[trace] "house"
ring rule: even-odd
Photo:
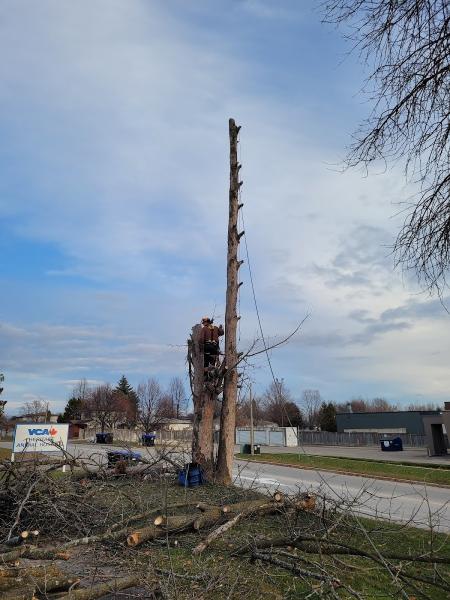
[[[187,418],[163,418],[159,420],[160,426],[159,428],[169,431],[179,431],[192,429],[193,425],[192,420]]]

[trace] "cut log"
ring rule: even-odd
[[[228,521],[216,529],[211,532],[204,540],[193,549],[193,554],[196,555],[201,554],[210,544],[224,533],[230,529],[241,520],[245,513],[239,513],[232,519]]]
[[[177,521],[177,526],[172,528],[160,527],[154,525],[133,531],[127,538],[127,544],[133,547],[158,538],[164,537],[167,533],[183,531],[191,528],[195,519],[195,517],[191,515],[184,515],[183,520]],[[180,519],[180,517],[172,517],[175,518]]]
[[[213,510],[220,510],[220,507],[219,507],[215,505],[211,505],[203,502],[200,502],[196,504],[196,508],[202,512],[205,512]]]
[[[273,501],[276,502],[282,502],[284,499],[284,495],[282,492],[278,491],[276,491],[273,495]]]
[[[280,509],[283,504],[270,502],[265,504],[260,504],[259,501],[240,502],[239,504],[242,508],[242,511],[238,513],[231,519],[211,532],[203,541],[194,548],[193,554],[200,554],[216,539],[235,525],[243,518],[255,514],[269,514]],[[228,517],[234,514],[235,510],[236,505],[229,505],[226,512],[224,514],[222,508],[222,514]],[[196,523],[202,525],[201,521],[196,520],[194,523],[194,529]],[[214,517],[211,513],[211,519]],[[205,520],[205,527],[206,525],[206,519]],[[213,523],[207,523],[208,524],[215,524]]]
[[[142,584],[142,577],[138,575],[134,575],[111,580],[107,582],[94,585],[89,588],[74,590],[65,595],[60,597],[60,600],[93,600],[114,592],[137,586]],[[153,590],[152,589],[154,595],[157,591],[159,586],[155,582]]]
[[[19,590],[14,590],[2,592],[1,597],[2,600],[36,600],[35,591],[35,586],[30,586]]]
[[[295,499],[294,503],[294,507],[296,510],[309,511],[313,511],[316,506],[316,496],[306,493],[299,498]]]
[[[19,564],[18,560],[15,565],[7,566],[0,566],[0,578],[7,577],[14,577],[18,575],[20,573],[20,569],[17,568]]]
[[[220,521],[223,516],[222,510],[218,507],[214,509],[206,512],[196,518],[193,524],[193,528],[197,531],[201,529],[215,525]]]
[[[50,565],[48,566],[40,565],[36,567],[28,567],[10,570],[11,572],[10,576],[0,578],[0,591],[3,591],[11,589],[19,589],[38,582],[44,583],[47,580],[52,581],[50,580],[62,579],[66,577],[56,565]]]
[[[228,516],[236,515],[242,512],[248,513],[249,512],[256,512],[259,510],[266,512],[271,509],[277,511],[283,506],[282,502],[274,502],[270,501],[266,498],[254,500],[240,502],[235,504],[226,505],[222,508],[222,512]]]
[[[195,516],[191,515],[168,516],[164,516],[160,515],[154,521],[155,526],[164,528],[166,530],[173,531],[184,528],[192,524],[195,520]]]
[[[86,545],[100,541],[120,539],[122,538],[125,539],[130,532],[130,527],[122,529],[113,531],[108,531],[104,533],[77,539],[71,540],[60,545],[58,548],[63,549],[69,549],[69,548],[81,545]]]
[[[45,549],[27,546],[23,546],[19,548],[6,553],[0,554],[0,563],[3,563],[15,561],[20,558],[25,558],[33,560],[67,560],[71,557],[68,553],[55,549]]]
[[[0,583],[0,597],[3,598],[3,596],[8,590],[19,592],[23,590],[25,594],[32,588],[35,594],[45,594],[49,592],[57,592],[66,591],[80,582],[79,578],[75,577],[68,577],[62,574],[60,577],[45,577],[36,579],[27,576],[8,579],[3,579]]]

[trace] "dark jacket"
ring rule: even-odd
[[[217,326],[213,325],[203,325],[201,333],[200,342],[204,347],[205,342],[210,341],[214,342],[218,344],[219,342],[219,336],[224,336],[224,330],[222,325]]]

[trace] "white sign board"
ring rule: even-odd
[[[25,424],[17,424],[15,430],[12,453],[28,452],[52,452],[67,448],[69,424],[49,423],[29,423]]]

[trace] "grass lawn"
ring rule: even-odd
[[[409,557],[432,553],[450,560],[450,546],[447,535],[418,530],[395,524],[331,513],[327,516],[319,513],[300,512],[294,515],[289,512],[245,518],[219,538],[200,556],[192,555],[192,549],[207,535],[208,530],[176,534],[131,549],[120,540],[71,549],[71,558],[64,563],[64,569],[81,577],[86,585],[94,578],[107,579],[112,576],[140,572],[144,574],[158,573],[165,598],[181,600],[241,600],[293,600],[298,598],[363,599],[425,598],[436,600],[448,600],[447,591],[434,586],[433,582],[449,582],[450,566],[443,564],[409,562]],[[182,501],[190,503],[191,508],[181,507],[170,510],[169,514],[199,513],[195,506],[198,501],[212,505],[221,505],[260,496],[255,491],[209,484],[188,490],[166,481],[111,480],[107,482],[91,480],[82,484],[66,478],[54,481],[48,490],[34,490],[32,504],[23,508],[22,519],[24,528],[43,530],[41,543],[54,544],[83,534],[99,533],[129,515]],[[389,560],[390,571],[378,562],[361,557],[341,554],[333,556],[290,547],[276,547],[268,551],[277,559],[296,566],[301,572],[295,576],[290,570],[251,557],[251,551],[237,556],[235,551],[266,538],[275,539],[299,534],[320,537],[326,534],[327,539],[354,547],[374,555],[378,553],[402,555],[407,558]],[[312,571],[339,579],[334,587],[312,577]],[[9,524],[4,516],[0,528],[0,535],[7,533]],[[407,583],[400,578],[404,573],[417,578]],[[67,501],[77,497],[76,512],[72,501]],[[143,598],[130,592],[130,597]],[[49,490],[52,501],[48,502]]]
[[[445,467],[441,468],[437,466],[411,466],[403,464],[337,457],[315,456],[289,453],[277,454],[266,453],[253,456],[245,454],[237,454],[238,459],[253,460],[259,462],[268,462],[302,468],[326,469],[336,471],[340,471],[352,474],[366,475],[374,477],[391,477],[396,479],[411,480],[419,482],[443,485],[450,485],[450,469]]]
[[[244,518],[218,539],[202,555],[193,555],[192,550],[215,526],[198,531],[178,532],[131,549],[120,539],[70,548],[69,558],[63,565],[65,571],[81,578],[84,586],[98,580],[103,581],[112,577],[138,573],[151,577],[157,575],[165,598],[181,600],[261,600],[283,600],[328,598],[342,600],[356,598],[360,600],[406,598],[448,600],[450,589],[450,552],[449,535],[412,528],[396,523],[375,520],[317,508],[317,512],[293,511],[286,508],[274,514],[254,515]],[[71,477],[70,472],[65,475],[58,469],[36,486],[21,510],[21,528],[41,530],[39,545],[55,546],[70,539],[101,533],[115,525],[126,526],[128,517],[168,505],[168,515],[200,515],[196,502],[217,506],[260,497],[260,493],[231,486],[209,485],[184,489],[165,476],[149,481],[130,477],[104,479],[93,474],[89,477]],[[6,494],[0,477],[0,537],[5,538],[29,487],[28,477],[16,478]],[[450,470],[345,459],[306,456],[301,458],[312,459],[307,466],[329,468],[329,461],[364,466],[387,468],[437,471],[450,476]],[[251,553],[265,539],[296,538],[305,535],[305,544],[267,547],[263,554],[279,563],[273,564]],[[298,455],[267,455],[254,457],[282,462],[298,462]],[[315,545],[310,540],[325,540],[334,545],[333,554],[327,553],[327,547]],[[135,523],[133,530],[152,524],[152,518],[145,517]],[[366,557],[345,553],[346,546],[371,555]],[[411,557],[428,557],[433,554],[433,562],[414,562]],[[23,491],[13,497],[11,488],[23,486]],[[10,454],[9,449],[0,449],[0,458]],[[131,592],[123,597],[145,598]],[[388,569],[379,554],[386,556]],[[288,567],[298,569],[295,575]]]
[[[0,448],[0,459],[9,459],[11,456],[11,449],[5,448]]]

